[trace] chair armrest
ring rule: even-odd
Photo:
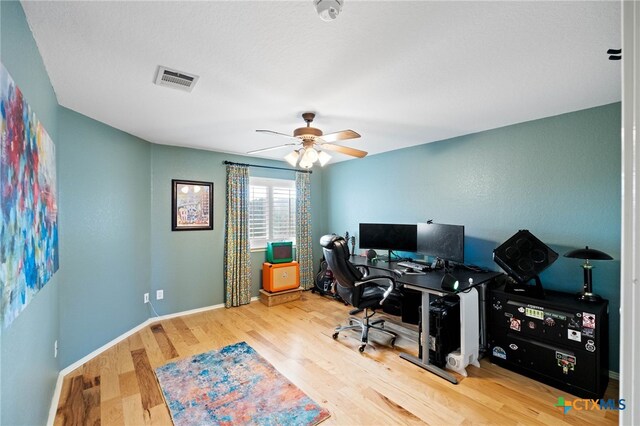
[[[355,285],[367,284],[378,281],[388,281],[388,287],[385,291],[379,305],[382,305],[387,298],[394,289],[396,285],[395,279],[391,276],[375,275],[377,276],[372,276],[366,277],[366,280],[360,281]]]
[[[364,265],[353,265],[363,274],[363,278],[367,278],[370,272],[370,271],[368,267]]]

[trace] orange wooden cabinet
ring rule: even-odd
[[[294,261],[293,262],[274,264],[267,262],[263,263],[263,290],[270,292],[275,292],[299,288],[299,266],[298,262]]]

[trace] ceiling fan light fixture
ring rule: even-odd
[[[285,156],[284,158],[291,166],[295,167],[299,157],[299,154],[297,150],[294,150]]]
[[[321,167],[322,167],[328,163],[332,157],[330,155],[323,151],[319,151],[318,154],[318,160]]]
[[[313,165],[313,163],[308,161],[303,155],[299,163],[299,166],[304,169],[310,169]]]
[[[310,147],[306,148],[304,153],[303,156],[308,162],[313,163],[317,161],[318,159],[318,153],[313,147]]]
[[[317,161],[322,167],[329,162],[332,157],[326,153],[326,150],[333,151],[354,157],[361,158],[366,156],[367,152],[353,148],[334,144],[333,142],[359,138],[361,134],[349,129],[331,133],[324,135],[321,129],[310,127],[315,117],[315,113],[311,112],[306,112],[301,115],[307,125],[294,130],[292,136],[284,133],[276,132],[269,130],[256,130],[256,132],[281,136],[288,138],[290,142],[281,145],[249,151],[248,154],[254,154],[273,150],[286,147],[295,146],[300,147],[292,152],[284,156],[284,160],[294,167],[298,166],[307,169],[311,168]],[[291,142],[292,138],[295,142]]]

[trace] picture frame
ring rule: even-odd
[[[213,182],[209,182],[172,179],[172,205],[171,209],[172,223],[172,231],[213,230],[213,193],[214,189]]]

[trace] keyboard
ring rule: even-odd
[[[427,269],[427,266],[413,262],[407,261],[397,262],[397,266],[412,269],[418,271],[423,271]]]

